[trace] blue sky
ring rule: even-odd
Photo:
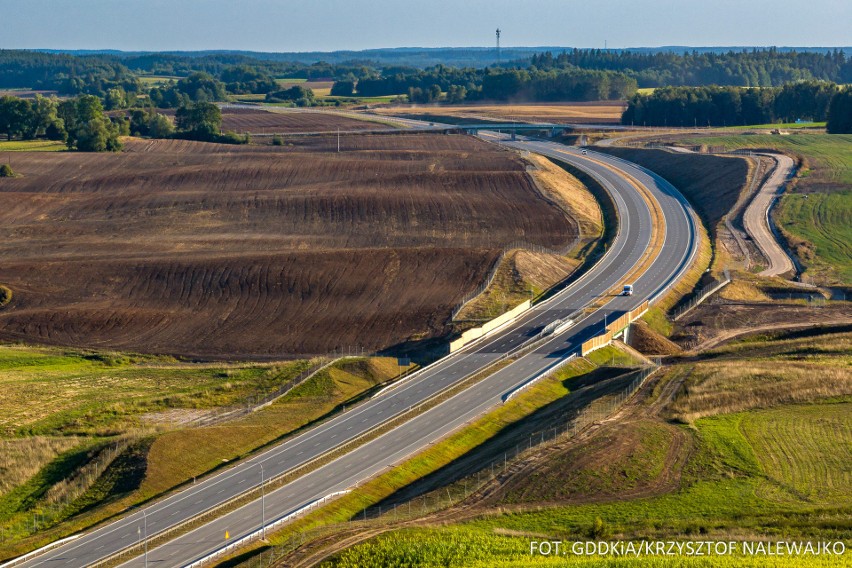
[[[551,45],[589,47],[624,47],[672,45],[716,46],[727,45],[831,46],[852,44],[852,0],[582,0],[369,0],[0,0],[0,48],[30,48],[164,50],[236,49],[264,51],[307,51],[409,46],[492,46],[496,27],[503,29],[502,43],[507,46],[534,46]]]

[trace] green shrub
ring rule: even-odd
[[[9,164],[4,164],[0,166],[0,177],[14,177],[14,173]]]

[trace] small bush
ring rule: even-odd
[[[595,540],[604,540],[610,537],[610,532],[609,528],[605,522],[601,517],[596,517],[594,522],[592,526],[588,532],[588,538]]]
[[[282,137],[278,135],[274,135],[272,138],[272,145],[277,146],[282,146],[284,143]]]
[[[13,171],[10,166],[11,165],[5,164],[1,165],[0,166],[0,177],[14,177],[15,175]]]
[[[11,289],[5,286],[0,285],[0,307],[7,305],[11,301],[12,297],[12,293]]]

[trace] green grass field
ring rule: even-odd
[[[771,123],[755,125],[735,126],[723,128],[723,130],[730,130],[734,131],[739,130],[770,129],[782,129],[786,130],[795,129],[817,129],[826,127],[826,122],[808,122],[804,123]]]
[[[794,236],[793,243],[801,260],[811,274],[820,280],[830,282],[836,279],[845,284],[852,284],[852,188],[848,191],[833,193],[789,194],[784,197],[778,210],[777,221],[783,230]]]
[[[179,363],[175,359],[114,353],[101,353],[17,346],[0,346],[0,387],[4,394],[0,402],[0,431],[5,436],[62,435],[103,436],[141,426],[140,416],[178,409],[197,410],[232,405],[248,397],[270,392],[308,366],[304,360],[277,365],[198,365]]]
[[[0,141],[0,155],[4,152],[49,152],[62,151],[68,149],[64,142],[43,140],[34,140],[18,141],[14,140],[12,141]],[[0,158],[0,163],[8,163],[8,160]]]
[[[849,464],[852,460],[852,428],[850,422],[851,402],[796,406],[703,419],[695,424],[698,447],[684,470],[686,481],[682,490],[659,497],[575,506],[541,506],[537,510],[491,514],[476,520],[447,527],[395,531],[347,550],[323,565],[329,567],[377,565],[388,566],[528,566],[553,564],[575,566],[620,566],[620,559],[596,559],[568,556],[560,559],[530,555],[530,540],[583,541],[589,539],[709,540],[754,538],[767,533],[773,540],[844,539],[848,542],[851,534],[842,526],[852,510]],[[696,558],[644,559],[623,564],[633,566],[838,566],[837,558],[799,557],[786,559],[734,556],[719,564]]]
[[[776,219],[806,269],[805,274],[823,283],[852,283],[852,189],[852,135],[835,135],[803,133],[788,136],[752,135],[713,136],[684,139],[687,143],[723,146],[729,149],[748,148],[774,148],[800,157],[804,160],[797,182],[798,192],[784,195],[776,212]]]
[[[137,78],[147,87],[155,87],[164,85],[171,81],[176,82],[183,78],[179,76],[151,75],[141,75]]]
[[[401,370],[395,358],[354,358],[337,361],[265,409],[215,425],[195,428],[185,422],[223,407],[234,408],[266,395],[311,365],[308,360],[273,363],[186,363],[165,357],[6,345],[0,347],[0,473],[0,559],[16,555],[86,527],[242,457],[357,400],[363,394],[396,376]]]
[[[548,556],[531,553],[531,541],[540,539],[537,535],[521,536],[498,534],[485,530],[452,527],[438,530],[414,529],[401,530],[390,535],[381,536],[368,543],[351,549],[319,566],[326,568],[358,568],[366,566],[379,566],[392,568],[433,567],[459,567],[478,568],[507,567],[520,568],[544,566],[566,566],[590,568],[833,568],[843,565],[843,559],[826,556],[775,557],[746,555],[699,557],[655,557],[579,556],[571,553],[571,541],[563,541],[560,552],[567,550],[565,555],[552,554]]]

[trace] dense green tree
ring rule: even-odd
[[[813,81],[808,81],[784,85],[775,97],[774,106],[775,116],[785,122],[793,122],[798,119],[810,119],[814,121],[826,121],[829,103],[838,90],[837,86],[833,83]]]
[[[829,107],[827,125],[827,131],[831,134],[852,134],[852,88],[848,87],[833,96]]]
[[[6,134],[8,141],[14,137],[23,136],[29,130],[32,119],[32,111],[30,102],[16,97],[6,96],[0,98],[0,134]]]
[[[452,85],[448,88],[446,99],[448,103],[460,103],[464,101],[467,95],[467,91],[466,87],[458,85]]]
[[[119,151],[122,147],[119,137],[121,133],[119,125],[111,121],[103,112],[103,105],[98,97],[91,95],[84,95],[77,98],[64,101],[58,105],[57,114],[62,120],[68,135],[66,145],[71,149],[90,152],[113,151]]]
[[[227,91],[236,94],[240,94],[257,93],[264,94],[278,90],[278,83],[268,74],[253,66],[245,65],[239,65],[226,68],[222,72],[219,77],[222,82],[224,82]]]
[[[176,111],[175,122],[178,130],[195,138],[201,140],[212,140],[221,134],[221,124],[222,120],[221,111],[216,104],[201,102],[190,105],[181,107]]]
[[[173,135],[175,131],[175,127],[171,120],[166,116],[160,113],[155,113],[149,120],[147,124],[149,135],[153,138],[167,138]]]
[[[128,107],[128,99],[126,91],[120,87],[116,87],[108,90],[104,99],[104,107],[108,110],[114,110],[123,109]]]
[[[335,82],[332,87],[330,94],[333,96],[350,97],[354,96],[356,83],[352,80],[341,80]]]
[[[306,88],[300,85],[295,85],[287,89],[266,94],[266,102],[291,102],[298,106],[313,106],[316,102],[314,93],[311,88]]]
[[[722,53],[693,51],[680,54],[669,51],[645,52],[634,52],[627,50],[576,49],[555,55],[549,52],[534,55],[529,62],[531,67],[541,70],[564,69],[573,68],[616,71],[626,74],[637,81],[639,87],[686,86],[780,86],[788,83],[811,80],[842,82],[852,81],[852,61],[842,52],[834,50],[800,52],[792,51],[780,51],[774,48],[760,50],[754,49]]]
[[[628,102],[628,107],[622,117],[623,124],[663,126],[717,126],[759,124],[808,118],[817,121],[825,120],[828,113],[829,102],[838,89],[833,83],[803,82],[778,88],[696,87],[666,87],[657,89],[650,95],[635,95]]]
[[[226,99],[227,95],[225,87],[223,83],[207,73],[199,72],[201,73],[194,73],[178,81],[174,87],[177,91],[186,95],[194,102],[209,102],[222,101]]]

